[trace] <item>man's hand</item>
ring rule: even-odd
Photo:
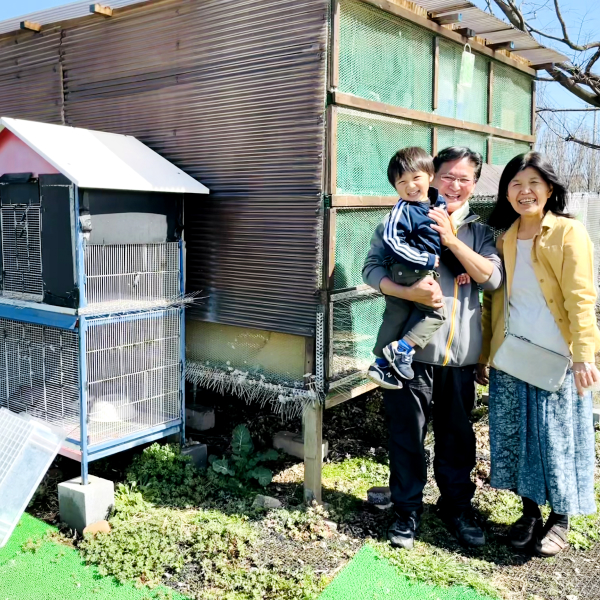
[[[409,286],[403,286],[395,283],[390,279],[386,277],[381,280],[380,285],[380,291],[385,295],[395,297],[412,302],[415,302],[436,308],[440,308],[444,306],[442,291],[438,283],[432,277],[428,276]]]
[[[436,222],[430,227],[439,233],[441,242],[445,246],[451,248],[452,246],[457,240],[449,215],[442,207],[436,207],[429,211],[428,216]]]
[[[489,385],[489,367],[486,365],[480,363],[476,365],[475,377],[475,381],[479,384],[485,386]]]
[[[440,261],[440,257],[436,255],[435,259],[434,268],[435,268],[439,267]]]

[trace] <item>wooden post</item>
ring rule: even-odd
[[[337,108],[334,106],[329,106],[327,110],[327,137],[326,141],[327,155],[327,172],[326,189],[328,194],[333,196],[337,191]]]
[[[536,81],[532,79],[532,103],[531,101],[532,106],[531,127],[531,134],[535,136],[536,134],[536,121],[537,115],[536,111],[537,107],[537,100],[536,96],[537,94]]]
[[[439,102],[439,74],[440,52],[439,37],[434,35],[433,42],[433,72],[432,76],[433,80],[433,94],[432,107],[433,111],[437,110]]]
[[[493,165],[493,145],[492,138],[488,136],[487,141],[487,164]]]
[[[314,405],[310,405],[305,409],[303,419],[304,461],[305,468],[304,479],[304,499],[308,504],[314,500],[321,504],[322,500],[322,470],[323,456],[322,452],[323,444],[322,436],[323,414],[323,404],[315,403]]]
[[[432,131],[432,156],[436,156],[438,152],[438,128],[433,126]]]
[[[494,65],[493,61],[490,61],[488,71],[488,108],[487,121],[488,125],[493,125],[493,103],[494,81]]]
[[[331,46],[330,57],[330,89],[336,89],[339,85],[339,62],[340,40],[340,5],[339,0],[333,0],[331,18],[331,37],[330,42]]]

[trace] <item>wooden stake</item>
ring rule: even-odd
[[[323,416],[323,405],[317,403],[310,405],[305,409],[303,419],[304,459],[305,470],[304,477],[304,496],[305,502],[309,503],[314,500],[321,504],[322,498],[322,472],[323,454],[322,450],[323,446],[322,434]]]

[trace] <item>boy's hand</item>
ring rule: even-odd
[[[471,279],[470,277],[467,273],[463,273],[459,275],[456,278],[458,285],[462,285],[471,284]]]
[[[429,226],[439,233],[442,245],[450,248],[457,240],[449,215],[444,208],[438,206],[429,211],[428,216],[436,223]]]
[[[440,259],[439,256],[436,255],[435,259],[434,268],[436,268],[438,267],[440,263]]]

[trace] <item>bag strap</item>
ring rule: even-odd
[[[509,314],[510,312],[509,307],[508,286],[508,282],[505,270],[504,294],[504,329],[505,337],[509,332]]]

